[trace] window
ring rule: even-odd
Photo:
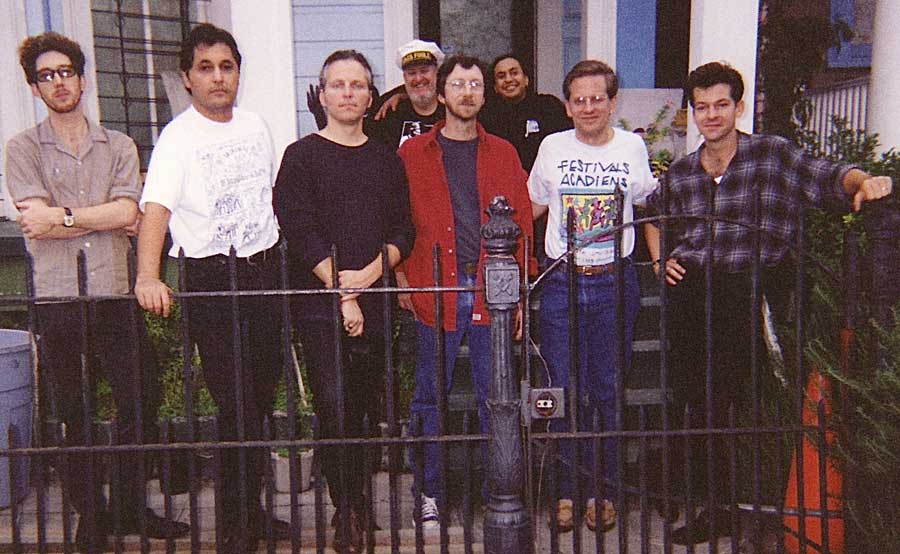
[[[197,22],[204,21],[209,0],[92,0],[91,7],[95,46],[95,60],[101,124],[129,135],[137,145],[141,162],[141,170],[146,171],[152,149],[161,130],[172,118],[174,108],[181,107],[175,99],[182,91],[178,70],[178,51],[181,40]]]

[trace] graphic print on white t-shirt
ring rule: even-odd
[[[576,253],[576,262],[580,265],[601,265],[609,262],[614,244],[615,234],[608,231],[615,226],[618,217],[618,204],[616,198],[616,189],[620,189],[624,195],[627,191],[630,166],[628,162],[601,163],[578,159],[561,160],[557,167],[561,172],[557,191],[561,217],[559,232],[560,239],[565,243],[567,234],[566,229],[567,214],[570,208],[574,209],[576,244],[579,248]]]
[[[197,159],[201,172],[200,182],[206,183],[208,208],[212,223],[212,235],[211,246],[228,248],[232,245],[238,246],[255,243],[264,231],[259,224],[256,215],[271,206],[271,184],[269,180],[270,161],[263,132],[222,143],[205,146],[197,151]]]
[[[603,234],[614,226],[617,218],[617,205],[614,193],[600,193],[595,189],[568,188],[560,190],[561,213],[568,214],[570,208],[574,210],[574,223],[577,246],[582,248],[576,255],[581,259],[591,256],[589,249],[611,248],[614,238],[613,234]],[[560,235],[564,240],[566,236],[565,221]]]

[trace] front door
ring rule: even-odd
[[[522,58],[527,73],[534,75],[533,69],[535,33],[534,0],[419,0],[419,38],[438,42],[446,54],[463,53],[476,56],[488,63],[498,56],[511,52]]]

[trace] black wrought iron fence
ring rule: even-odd
[[[39,336],[41,307],[50,303],[71,306],[76,319],[70,330],[81,354],[77,413],[60,415],[59,388],[37,364],[35,421],[31,444],[23,440],[29,430],[15,423],[4,429],[8,441],[0,453],[8,462],[9,509],[3,517],[4,541],[13,552],[53,552],[61,550],[224,551],[235,531],[215,522],[232,521],[241,535],[271,552],[329,548],[336,535],[339,549],[353,551],[349,518],[329,519],[335,513],[349,513],[353,499],[344,496],[336,507],[327,501],[325,472],[342,482],[360,478],[346,469],[362,458],[365,550],[525,552],[673,552],[673,526],[692,522],[696,507],[722,516],[693,524],[710,536],[709,551],[841,552],[846,517],[839,499],[834,503],[833,435],[847,431],[830,423],[827,392],[811,406],[807,393],[810,377],[804,351],[809,265],[802,229],[791,248],[797,266],[791,274],[795,310],[783,377],[775,378],[762,340],[763,270],[755,261],[748,276],[744,311],[726,315],[746,319],[749,387],[737,403],[716,401],[712,261],[702,269],[704,352],[696,360],[702,391],[699,404],[684,402],[684,412],[674,413],[669,345],[678,315],[668,310],[671,288],[650,273],[650,264],[620,257],[622,233],[626,227],[658,222],[664,253],[674,218],[664,215],[613,226],[602,235],[614,237],[615,306],[615,348],[616,366],[613,420],[603,417],[596,403],[585,402],[578,375],[578,270],[573,237],[566,256],[529,281],[530,267],[515,264],[518,231],[502,201],[492,204],[490,221],[482,231],[487,253],[483,287],[448,286],[440,280],[441,251],[434,250],[434,286],[402,290],[393,286],[387,266],[378,288],[290,290],[284,244],[276,249],[281,281],[274,288],[240,290],[238,272],[253,260],[230,256],[220,267],[229,274],[227,290],[188,292],[189,261],[178,259],[180,289],[174,294],[180,308],[184,430],[162,421],[157,437],[142,405],[150,397],[142,359],[143,315],[132,297],[89,295],[83,253],[78,260],[79,295],[68,297],[36,297],[29,263],[28,296],[2,299],[5,305],[28,305],[28,329]],[[312,436],[300,435],[301,402],[292,332],[292,299],[306,295],[331,295],[336,371],[332,376],[338,393],[338,414],[346,414],[347,403],[369,400],[345,395],[347,343],[340,317],[340,293],[393,296],[400,292],[435,295],[435,321],[442,321],[445,292],[485,294],[491,320],[490,434],[477,433],[471,403],[458,422],[449,414],[443,334],[436,333],[438,431],[435,436],[416,435],[417,424],[406,425],[398,401],[400,355],[395,340],[396,312],[390,301],[382,304],[383,366],[381,400],[381,417],[353,433],[342,424],[312,417]],[[217,300],[230,327],[234,374],[228,378],[236,397],[235,421],[218,421],[204,430],[193,406],[197,381],[191,324],[195,303]],[[847,330],[854,329],[860,289],[868,289],[873,314],[888,323],[890,306],[898,300],[897,278],[866,286],[859,284],[860,265],[868,266],[868,275],[894,275],[899,266],[897,206],[884,203],[867,209],[868,264],[861,264],[853,237],[845,240],[843,278],[835,267],[821,267],[843,287]],[[266,417],[261,434],[254,435],[244,420],[242,383],[259,370],[242,358],[241,312],[261,300],[270,318],[279,322],[286,425]],[[124,385],[136,402],[119,406],[105,437],[95,432],[91,320],[108,303],[123,305],[129,319],[120,336],[132,346],[130,379]],[[643,305],[659,307],[658,404],[629,401],[624,274],[635,263],[659,298]],[[568,298],[569,384],[562,399],[544,379],[541,336],[530,315],[547,281],[564,271]],[[422,526],[423,498],[417,493],[425,476],[424,448],[439,445],[440,515],[436,531]],[[150,538],[146,509],[191,525],[189,536],[161,541]],[[156,481],[126,508],[115,491],[135,475],[122,475],[128,459],[140,482]],[[76,529],[85,521],[106,528],[113,543],[88,547],[77,543]],[[561,479],[571,479],[572,531],[559,528],[557,515]],[[64,480],[79,481],[89,492],[109,488],[112,504],[102,507],[103,497],[88,493],[85,503],[74,506]],[[254,519],[255,499],[248,498],[248,471],[263,471],[261,501],[265,519]],[[253,464],[277,450],[287,457],[287,485],[278,493],[275,463]],[[701,218],[712,232],[717,223],[751,226],[760,237],[759,223],[730,221],[709,215]],[[607,497],[618,514],[613,530],[605,530],[601,520]],[[513,341],[517,307],[523,304],[524,341]],[[564,426],[549,429],[542,418],[565,410]],[[583,531],[589,497],[594,499],[594,531]],[[236,483],[219,478],[224,464],[237,464]],[[615,443],[615,471],[608,474],[604,452]],[[237,506],[220,501],[235,487],[240,492]],[[782,395],[767,396],[765,382],[784,388]],[[312,468],[304,468],[302,450],[314,452]],[[234,427],[234,434],[222,439],[222,424]],[[287,531],[279,531],[276,517],[290,523]],[[333,252],[336,276],[341,253]],[[312,489],[302,490],[311,473]]]

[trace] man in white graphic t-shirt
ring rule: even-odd
[[[139,207],[144,214],[138,241],[138,270],[135,293],[142,308],[167,317],[171,308],[171,291],[160,279],[160,257],[167,226],[174,242],[169,255],[176,258],[183,250],[187,291],[230,291],[229,251],[236,249],[236,285],[238,290],[267,290],[280,288],[276,244],[280,238],[273,210],[274,155],[271,138],[263,120],[257,115],[234,107],[239,83],[241,57],[231,33],[205,23],[194,28],[182,45],[180,59],[183,83],[192,95],[192,105],[167,125],[153,151]],[[281,301],[275,297],[242,296],[236,322],[232,318],[232,300],[227,297],[200,297],[187,300],[189,332],[199,351],[204,378],[218,408],[219,433],[222,440],[261,440],[263,419],[271,412],[275,386],[282,370],[283,330],[280,317]],[[222,513],[226,521],[216,523],[224,531],[226,552],[254,552],[267,524],[259,499],[266,452],[261,449],[247,451],[243,464],[237,449],[222,450]],[[288,538],[290,528],[284,521],[272,520],[275,538]],[[246,495],[246,505],[240,502],[242,486]],[[232,338],[240,332],[239,350]]]
[[[620,216],[623,223],[632,222],[632,204],[641,204],[657,184],[650,171],[646,147],[640,136],[610,127],[610,118],[616,106],[617,76],[606,63],[587,59],[575,65],[564,80],[565,107],[576,128],[547,136],[541,144],[528,183],[535,218],[549,212],[545,244],[547,262],[556,266],[543,282],[540,309],[541,352],[548,363],[551,385],[568,387],[569,343],[567,256],[567,212],[574,210],[575,264],[578,292],[578,431],[593,430],[594,413],[599,409],[603,430],[613,430],[616,424],[615,401],[617,379],[622,379],[629,364],[634,323],[639,305],[639,290],[631,256],[634,246],[634,231],[630,227],[621,232],[621,283],[614,253],[615,237],[611,231]],[[576,492],[571,465],[573,446],[570,440],[560,443],[562,466],[559,472],[560,497],[557,508],[557,527],[562,533],[574,527],[576,509],[582,513],[589,529],[607,530],[615,524],[616,469],[617,451],[615,441],[605,440],[602,483],[594,483],[593,441],[581,442],[579,472],[583,477]],[[617,287],[623,286],[622,329],[617,328]],[[618,344],[624,344],[624,367],[617,363]],[[552,430],[567,431],[565,421],[553,420]],[[573,504],[573,496],[577,491],[586,502],[581,506]]]

